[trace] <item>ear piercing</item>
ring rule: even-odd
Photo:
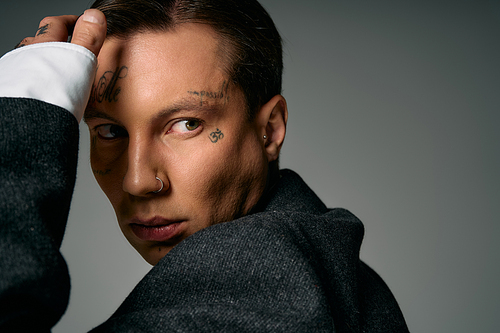
[[[265,141],[267,139],[267,135],[264,135],[263,138]]]
[[[163,182],[159,177],[155,177],[156,179],[160,181],[161,185],[160,189],[155,191],[153,191],[151,192],[156,194],[162,191],[164,187],[164,183]]]

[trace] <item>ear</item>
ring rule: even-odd
[[[257,120],[259,127],[261,138],[268,137],[263,139],[268,159],[268,163],[277,160],[286,134],[286,127],[288,115],[286,100],[282,95],[277,95],[262,106],[257,115]]]

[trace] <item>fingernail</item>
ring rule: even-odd
[[[102,15],[96,10],[86,10],[82,16],[81,15],[82,20],[87,22],[99,24],[101,25],[105,23],[104,15]]]

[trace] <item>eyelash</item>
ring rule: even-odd
[[[203,124],[203,121],[199,119],[195,118],[187,118],[185,119],[180,119],[174,120],[172,124],[170,125],[168,130],[167,133],[178,133],[180,134],[193,133],[197,132],[198,129],[202,128]],[[178,125],[182,124],[183,122],[186,129],[186,131],[173,132],[173,128],[177,125]],[[196,122],[197,124],[196,128],[192,129],[194,130],[190,130],[187,128],[187,124],[191,122]]]
[[[103,124],[96,126],[94,129],[99,137],[100,138],[104,140],[112,140],[116,139],[120,137],[128,137],[128,132],[123,128],[118,125],[112,124]],[[108,133],[116,135],[112,137],[107,137],[101,134],[100,130],[108,126],[109,128]]]
[[[166,133],[178,133],[179,134],[194,133],[198,130],[203,127],[203,121],[199,119],[195,118],[187,118],[183,119],[178,119],[173,121]],[[128,132],[122,127],[118,125],[114,124],[102,124],[94,127],[94,131],[96,131],[99,138],[103,140],[113,140],[122,137],[128,137]],[[172,128],[177,125],[183,123],[183,121],[185,125],[190,122],[196,122],[199,124],[192,130],[190,130],[186,127],[187,131],[173,132]],[[105,127],[109,127],[108,131],[113,137],[107,137],[99,132]]]

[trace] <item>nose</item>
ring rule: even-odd
[[[128,153],[128,161],[127,170],[123,179],[123,190],[131,195],[141,197],[161,194],[167,190],[169,186],[168,179],[163,171],[160,175],[158,166],[161,164],[157,161],[154,152],[154,145],[140,140],[129,140]]]

